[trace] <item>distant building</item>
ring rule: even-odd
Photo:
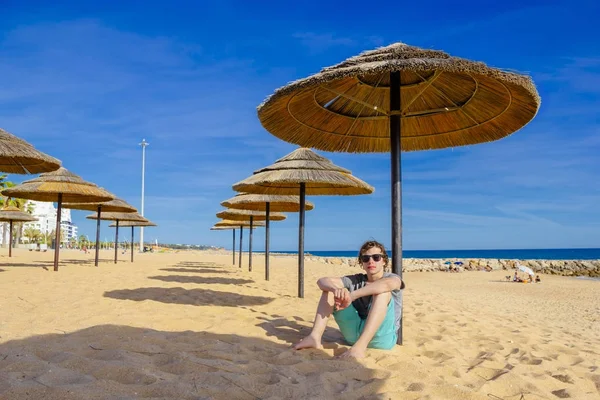
[[[32,215],[38,219],[38,221],[29,222],[24,224],[24,229],[28,227],[32,227],[41,231],[42,234],[47,235],[51,233],[56,227],[57,210],[51,202],[28,201],[33,207],[33,211]],[[71,210],[63,208],[61,210],[61,229],[64,233],[64,237],[62,238],[62,242],[68,242],[73,238],[78,239],[78,227],[72,223],[71,216]]]

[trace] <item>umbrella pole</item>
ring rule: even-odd
[[[242,266],[242,253],[243,247],[242,249],[243,235],[243,227],[244,226],[240,225],[240,235],[239,254],[239,268],[243,267]]]
[[[9,249],[9,257],[12,257],[12,253],[13,237],[13,222],[11,219],[9,222],[10,227],[9,232],[9,241],[8,245]]]
[[[401,84],[401,77],[399,71],[394,71],[390,73],[390,136],[391,160],[392,211],[392,266],[393,272],[402,278],[402,205],[401,201],[402,197],[401,149],[401,96],[400,92]],[[402,311],[399,326],[397,344],[402,345],[403,340],[402,329]]]
[[[249,242],[249,270],[251,273],[252,269],[252,251],[253,231],[253,217],[251,214],[250,219],[250,223]]]
[[[233,243],[232,247],[233,251],[233,264],[235,267],[235,260],[236,256],[235,251],[235,229],[236,231],[235,227],[232,231],[233,233]]]
[[[118,238],[119,224],[119,220],[116,220],[116,224],[115,239],[115,248],[114,263],[117,264],[118,250]]]
[[[133,264],[134,260],[134,253],[133,249],[134,245],[134,226],[132,226],[131,229],[131,261]]]
[[[269,281],[269,251],[270,229],[270,225],[269,221],[270,215],[270,202],[266,202],[266,219],[265,223],[266,225],[265,248],[265,280]]]
[[[98,267],[99,257],[100,234],[101,216],[101,210],[102,206],[100,205],[99,204],[97,211],[97,224],[96,235],[95,262],[95,266]]]
[[[303,181],[300,185],[300,203],[299,226],[299,238],[298,261],[298,297],[304,298],[304,236],[305,214],[305,184]]]
[[[54,265],[54,271],[58,271],[58,265],[60,245],[61,224],[62,202],[62,193],[58,193],[57,212],[56,225],[55,238],[55,242]]]

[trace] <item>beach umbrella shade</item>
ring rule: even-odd
[[[257,171],[251,176],[233,185],[233,189],[240,192],[259,194],[288,195],[299,195],[300,200],[299,207],[300,211],[299,217],[298,282],[298,296],[304,298],[304,232],[306,195],[352,195],[369,194],[374,191],[373,187],[353,176],[350,171],[335,165],[329,160],[306,148],[300,148],[279,159],[273,164]]]
[[[529,276],[533,276],[535,275],[534,271],[530,268],[522,265],[518,265],[518,267],[517,267],[520,271],[525,273],[529,275]]]
[[[267,195],[245,193],[241,193],[229,199],[221,202],[222,206],[234,209],[251,210],[265,212],[266,216],[265,247],[265,280],[269,281],[269,262],[270,240],[270,229],[269,218],[270,212],[300,212],[300,200],[299,196]],[[305,201],[305,211],[313,210],[314,206],[311,202]]]
[[[133,245],[134,241],[134,227],[154,227],[158,225],[146,219],[146,221],[124,221],[120,222],[120,227],[131,227],[131,262],[135,261],[134,260],[134,247]],[[118,227],[116,222],[109,225],[109,227]]]
[[[100,203],[64,203],[64,208],[93,211],[97,211],[98,220],[97,218],[96,236],[95,257],[95,266],[98,267],[100,240],[100,225],[102,211],[107,212],[125,212],[123,213],[137,212],[136,208],[130,205],[123,200],[118,198],[115,198],[109,201]]]
[[[105,212],[107,213],[102,213],[100,217],[96,214],[92,214],[85,217],[88,219],[93,219],[98,220],[98,219],[116,222],[115,241],[115,246],[114,263],[117,264],[118,252],[118,238],[119,224],[121,221],[125,221],[129,222],[133,221],[142,222],[148,222],[148,220],[141,216],[136,212],[127,213],[121,212]],[[133,242],[132,245],[133,248]]]
[[[530,77],[489,67],[482,63],[451,56],[441,51],[424,49],[399,43],[373,50],[364,52],[337,65],[323,69],[317,74],[298,80],[278,89],[258,107],[258,117],[264,127],[275,136],[293,144],[334,152],[391,152],[392,222],[391,252],[393,272],[402,275],[401,208],[401,151],[411,151],[448,148],[498,140],[520,129],[533,119],[540,105],[540,98]],[[402,341],[402,323],[399,330],[399,345]]]
[[[253,233],[252,229],[254,221],[265,221],[265,224],[268,228],[268,221],[281,221],[287,218],[285,215],[277,212],[267,214],[267,212],[238,209],[228,209],[217,213],[217,217],[230,220],[249,221],[250,232],[249,233],[249,271],[252,271],[252,249]],[[240,252],[240,269],[241,267],[241,250]],[[240,235],[240,247],[242,238]],[[240,234],[241,236],[241,229]]]
[[[250,232],[257,227],[261,227],[266,225],[265,221],[253,221],[252,228],[249,220],[243,221],[225,220],[221,220],[214,225],[213,228],[219,228],[217,229],[226,228],[240,228],[239,253],[239,268],[241,268],[242,261],[243,245],[243,228],[246,227],[250,229]],[[235,264],[235,253],[234,255],[234,266]],[[234,240],[234,247],[235,245],[235,238]],[[233,234],[235,235],[235,230]]]
[[[36,174],[46,172],[54,171],[60,168],[61,164],[60,160],[56,159],[37,150],[29,143],[0,128],[0,172],[20,174]]]
[[[6,205],[0,211],[0,222],[9,222],[9,257],[12,257],[13,235],[13,222],[27,222],[36,221],[38,219],[14,206]]]
[[[60,243],[61,215],[63,202],[67,202],[71,203],[78,202],[102,202],[111,200],[115,197],[105,190],[92,183],[85,181],[80,177],[61,166],[58,170],[41,174],[39,177],[26,181],[14,187],[3,190],[2,194],[6,196],[31,200],[46,202],[57,202],[57,209],[54,263],[54,271],[58,271],[58,266]]]

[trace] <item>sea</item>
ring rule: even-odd
[[[403,250],[403,258],[440,259],[455,258],[459,259],[476,258],[503,259],[517,259],[521,260],[532,259],[557,260],[600,260],[600,248],[575,248],[571,249],[524,249],[470,250]],[[305,250],[305,255],[311,255],[323,257],[356,257],[358,252],[353,250],[315,251]],[[281,253],[296,254],[297,250],[291,251],[270,251],[273,253]]]

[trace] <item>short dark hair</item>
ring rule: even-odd
[[[377,241],[373,240],[369,240],[364,243],[361,247],[359,251],[357,259],[360,266],[362,262],[360,258],[362,254],[372,248],[376,247],[381,249],[384,262],[384,269],[387,273],[388,269],[389,258],[384,245]]]

